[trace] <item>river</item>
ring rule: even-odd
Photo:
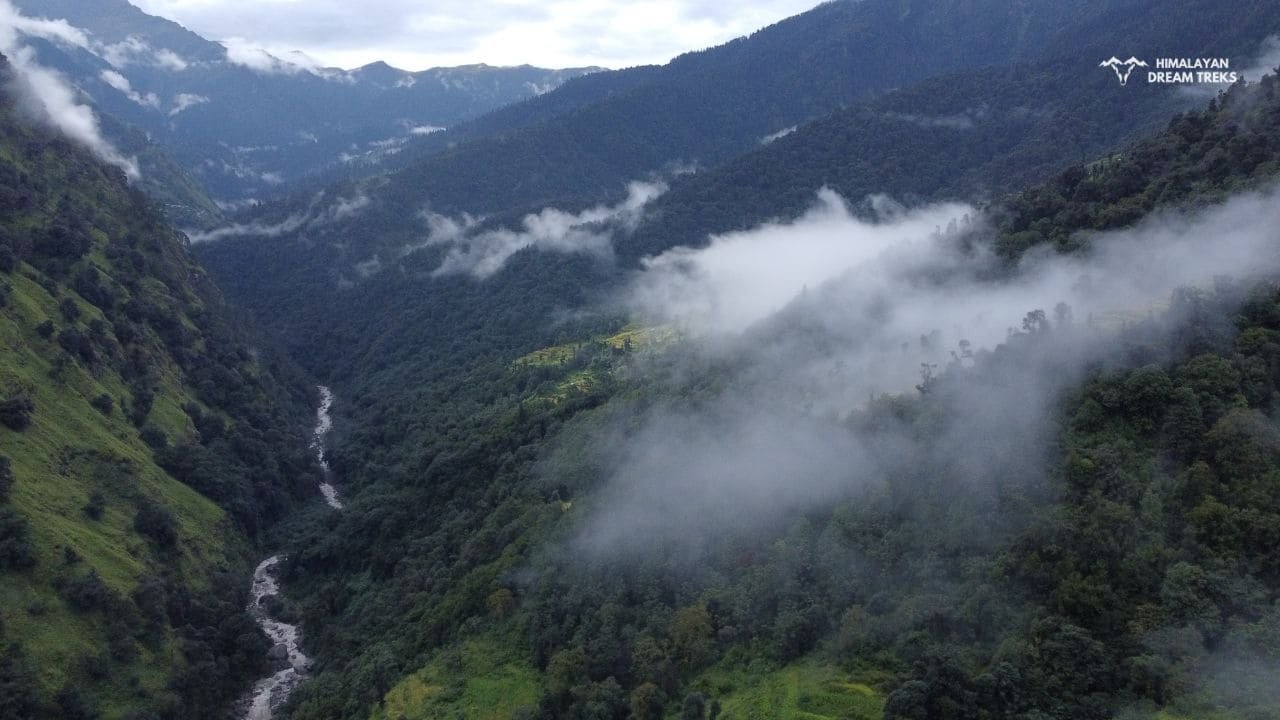
[[[275,712],[306,677],[311,663],[300,647],[300,629],[296,626],[271,617],[269,599],[279,594],[279,587],[274,572],[283,558],[279,555],[274,555],[263,560],[255,569],[248,610],[260,627],[273,643],[270,657],[275,666],[272,674],[259,680],[237,705],[236,716],[244,720],[271,720]],[[341,510],[343,505],[332,482],[332,477],[325,451],[325,440],[332,427],[331,409],[334,397],[329,387],[319,386],[320,402],[317,412],[311,447],[324,474],[319,490],[330,509]]]

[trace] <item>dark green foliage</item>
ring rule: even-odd
[[[680,715],[681,720],[705,720],[706,716],[706,702],[704,696],[699,693],[691,693],[685,697],[682,705]]]
[[[37,683],[34,672],[20,646],[7,640],[0,624],[0,643],[4,643],[0,658],[0,718],[7,720],[24,720],[35,717],[39,701],[35,689]]]
[[[45,320],[37,326],[36,330],[40,337],[47,340],[53,336],[55,328],[51,320]]]
[[[110,416],[113,413],[115,404],[113,398],[109,395],[104,393],[92,399],[90,403],[93,407],[104,415]]]
[[[88,574],[76,576],[66,580],[62,588],[63,597],[71,608],[81,613],[104,609],[112,599],[112,593],[103,582],[96,571],[90,570]]]
[[[92,520],[97,521],[102,519],[105,508],[105,497],[100,491],[93,492],[83,508],[84,515]]]
[[[22,431],[30,425],[32,416],[35,411],[35,404],[29,397],[19,396],[0,401],[0,423],[14,431]]]
[[[140,438],[150,447],[154,450],[160,450],[169,447],[169,440],[165,433],[152,426],[146,426],[139,433]]]
[[[8,505],[0,505],[0,570],[19,570],[29,568],[36,564],[36,560],[29,536],[29,527],[25,518]]]
[[[74,300],[70,298],[63,298],[59,304],[59,310],[64,320],[68,322],[74,322],[80,318],[81,314],[81,310],[79,304]]]
[[[10,493],[14,483],[14,477],[9,458],[5,456],[0,455],[0,504],[8,502]]]
[[[60,717],[66,720],[96,720],[101,716],[95,701],[84,693],[81,688],[72,683],[67,683],[57,693],[53,699]]]
[[[157,504],[147,499],[143,499],[139,504],[133,520],[133,526],[135,530],[149,539],[158,547],[162,549],[169,549],[175,546],[178,539],[176,522],[169,512]]]
[[[1222,197],[1229,192],[1254,186],[1275,175],[1280,166],[1280,79],[1274,74],[1264,77],[1257,88],[1233,87],[1204,110],[1182,113],[1170,120],[1166,130],[1118,155],[1068,169],[1042,185],[1016,195],[1007,202],[1007,213],[1000,225],[1000,251],[1014,257],[1033,245],[1049,242],[1061,249],[1073,249],[1081,240],[1079,231],[1115,229],[1131,224],[1158,206],[1174,206],[1192,201],[1202,202]],[[1228,172],[1209,172],[1205,169],[1222,157],[1229,157]]]

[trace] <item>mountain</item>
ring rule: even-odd
[[[736,135],[740,155],[689,175],[676,175],[669,195],[654,202],[632,233],[614,233],[622,265],[675,245],[704,243],[707,233],[748,226],[773,216],[795,216],[813,203],[816,193],[825,184],[857,202],[867,194],[887,192],[906,200],[1005,192],[1056,168],[1121,146],[1197,100],[1175,86],[1120,86],[1090,59],[1105,47],[1127,43],[1156,52],[1161,46],[1206,47],[1206,51],[1253,57],[1265,36],[1278,30],[1274,17],[1259,6],[1257,15],[1199,0],[1182,5],[1182,12],[1152,24],[1150,3],[1096,5],[1070,22],[1054,13],[1069,11],[1054,3],[1032,26],[1046,26],[1033,48],[1004,40],[1018,61],[1002,66],[951,69],[822,117],[761,148],[760,136],[803,120],[823,96],[794,92],[797,74],[833,103],[873,88],[844,76],[879,45],[862,43],[865,33],[885,39],[917,36],[956,12],[955,23],[986,22],[1003,38],[1024,25],[1004,2],[897,15],[879,3],[833,3],[720,48],[678,59],[666,68],[600,73],[475,122],[477,135],[393,174],[331,186],[324,196],[312,193],[260,209],[196,251],[234,299],[244,303],[289,346],[308,358],[315,372],[364,378],[386,370],[394,386],[404,381],[397,370],[432,375],[460,350],[506,348],[518,337],[525,349],[554,335],[555,318],[571,316],[582,301],[620,277],[590,257],[532,250],[513,256],[491,283],[436,270],[451,250],[467,250],[467,242],[428,241],[432,229],[423,213],[436,214],[463,225],[468,215],[486,223],[470,231],[513,229],[550,206],[570,213],[615,201],[627,182],[697,157]],[[746,81],[731,76],[745,59],[774,58],[765,77],[751,76],[752,93],[733,91]],[[849,64],[825,63],[812,50],[841,42],[852,47]],[[318,222],[315,215],[339,200],[359,201],[360,211]],[[784,107],[795,112],[757,125],[758,114],[741,108]],[[975,64],[990,50],[969,42]],[[905,63],[913,44],[894,44]],[[716,113],[734,114],[735,121],[710,120]],[[928,120],[952,118],[951,127]]]
[[[0,714],[6,718],[139,717],[224,718],[229,702],[265,669],[267,643],[245,611],[253,553],[272,524],[315,492],[307,429],[313,391],[300,372],[231,310],[163,214],[115,167],[47,128],[33,125],[14,101],[9,63],[0,59],[0,300],[0,644]]]
[[[385,390],[367,376],[348,381],[347,434],[333,458],[352,500],[343,516],[315,517],[293,543],[287,582],[319,658],[318,675],[297,696],[292,718],[489,716],[641,718],[794,716],[861,719],[1271,717],[1280,705],[1270,677],[1280,584],[1272,543],[1277,523],[1275,419],[1280,383],[1280,306],[1274,249],[1280,157],[1280,83],[1273,75],[1179,115],[1138,143],[1065,170],[988,208],[990,223],[888,208],[878,225],[830,208],[804,219],[760,227],[733,240],[775,243],[776,252],[751,267],[741,254],[722,267],[690,251],[676,256],[714,288],[737,281],[742,292],[720,298],[746,304],[796,270],[790,256],[811,254],[831,272],[740,331],[709,336],[652,326],[597,333],[568,316],[557,327],[558,343],[514,358],[491,346],[474,357],[452,336],[428,362],[462,365]],[[934,217],[959,221],[926,242],[879,243],[903,223],[929,231]],[[822,233],[872,245],[857,264]],[[662,286],[685,290],[670,303],[700,309],[693,286]],[[952,328],[980,317],[973,342]],[[532,298],[533,286],[521,285],[509,297]]]
[[[256,49],[226,46],[205,39],[170,21],[147,15],[124,0],[87,3],[64,0],[18,0],[12,4],[28,18],[64,19],[81,34],[29,39],[41,63],[65,73],[103,111],[148,133],[177,163],[197,177],[215,199],[231,209],[276,193],[281,185],[336,166],[370,163],[397,152],[418,137],[516,101],[534,96],[596,68],[551,70],[529,67],[498,68],[481,65],[407,72],[379,63],[351,71],[320,67],[303,56],[277,58]]]
[[[1092,718],[1269,714],[1258,638],[1273,629],[1274,580],[1258,541],[1275,515],[1264,487],[1272,454],[1241,477],[1226,464],[1272,411],[1275,288],[1258,285],[1245,306],[1230,282],[1198,295],[1167,293],[1098,315],[1015,294],[995,307],[986,339],[949,338],[953,284],[1017,279],[1020,266],[1059,249],[1083,255],[1085,232],[1171,218],[1275,180],[1274,82],[1234,89],[1226,105],[1178,87],[1122,85],[1097,62],[1125,45],[1148,57],[1176,51],[1252,59],[1277,25],[1270,7],[1187,2],[1168,15],[1153,3],[1101,4],[1059,21],[1013,60],[942,69],[761,128],[744,108],[791,107],[786,89],[742,98],[727,68],[679,91],[670,67],[597,74],[429,139],[432,148],[403,169],[262,208],[195,249],[223,284],[348,401],[334,464],[352,499],[342,518],[317,518],[294,544],[286,582],[320,659],[316,679],[299,691],[291,717],[662,717],[668,715],[747,717],[778,712],[823,717]],[[777,312],[705,343],[651,317],[626,326],[635,305],[744,314],[799,267],[843,268],[841,238],[861,239],[857,217],[911,218],[919,205],[949,200],[984,204],[965,210],[996,225],[909,270],[900,285],[881,290],[879,275],[798,287]],[[834,4],[686,62],[741,56],[798,27],[770,70],[781,78],[829,33],[859,39],[839,13],[886,13],[877,33],[892,38],[901,3]],[[729,255],[706,284],[747,285],[728,297],[698,295],[697,272],[717,269],[709,233],[786,234],[790,223],[819,232],[830,221],[828,260],[777,244],[765,260]],[[671,189],[624,192],[624,183],[692,158],[703,161],[695,173],[664,177]],[[890,338],[876,329],[901,317],[930,325]],[[1140,276],[1165,256],[1153,245],[1126,266]],[[1090,356],[1098,328],[1133,328]],[[937,285],[938,296],[900,309],[895,298]],[[1218,537],[1202,523],[1225,515],[1234,529]],[[1093,567],[1094,547],[1120,548]],[[1215,597],[1204,589],[1220,582],[1237,589]],[[865,197],[887,191],[906,208]],[[1240,668],[1241,689],[1232,701],[1232,669]]]

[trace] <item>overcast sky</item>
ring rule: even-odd
[[[646,2],[613,0],[131,0],[147,12],[175,20],[207,38],[217,40],[241,38],[276,54],[298,49],[328,65],[351,68],[380,59],[407,70],[483,62],[494,65],[532,64],[547,67],[599,65],[614,68],[667,61],[682,52],[714,46],[815,6],[819,0],[748,0],[734,3],[721,0],[661,0]]]

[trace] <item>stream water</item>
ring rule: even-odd
[[[310,667],[310,659],[301,651],[299,627],[271,617],[271,599],[280,593],[274,571],[283,558],[279,555],[274,555],[263,560],[255,569],[248,611],[273,643],[270,657],[275,666],[272,674],[259,680],[237,706],[236,717],[246,720],[271,720],[274,713],[306,677]],[[334,397],[329,387],[320,386],[320,398],[311,446],[324,473],[319,489],[329,507],[339,511],[343,505],[332,482],[331,472],[325,454],[325,439],[332,427],[330,412]]]

